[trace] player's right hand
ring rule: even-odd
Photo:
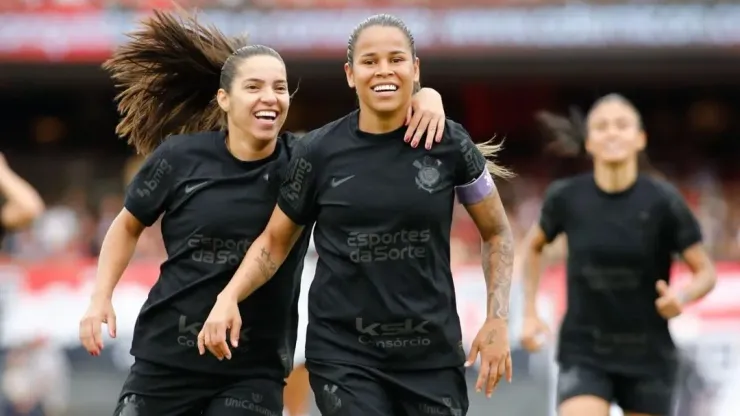
[[[110,297],[109,298],[93,298],[86,312],[80,320],[79,329],[79,338],[84,348],[93,356],[98,356],[103,348],[104,344],[101,329],[103,323],[107,324],[109,334],[112,338],[116,338],[116,317]]]
[[[521,345],[529,352],[533,353],[539,351],[543,346],[550,333],[549,329],[546,323],[537,316],[532,316],[528,317],[525,317],[520,338]]]
[[[231,344],[235,349],[238,345],[239,338],[242,322],[237,301],[231,298],[219,297],[216,302],[203,326],[198,336],[198,350],[201,355],[205,354],[206,349],[220,360],[224,358],[231,359],[231,352],[226,340],[227,332],[229,332]]]

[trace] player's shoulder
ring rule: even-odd
[[[645,185],[646,191],[646,195],[659,198],[662,201],[670,204],[678,202],[682,202],[684,198],[680,190],[673,184],[667,180],[661,177],[653,175],[640,175],[638,180]]]
[[[431,153],[443,158],[452,158],[457,160],[461,155],[466,159],[475,159],[475,155],[477,147],[470,135],[463,125],[451,119],[447,118],[445,122],[443,137],[440,143],[435,143],[431,149]]]
[[[316,129],[310,131],[306,133],[299,138],[295,138],[291,147],[296,155],[310,155],[312,158],[326,156],[328,151],[335,148],[336,141],[346,142],[347,137],[350,130],[351,117],[353,116],[354,112],[328,123]]]
[[[279,135],[277,140],[282,143],[286,145],[286,147],[291,148],[295,145],[297,141],[301,139],[305,134],[304,132],[293,132],[285,131]]]
[[[213,149],[216,142],[225,139],[225,132],[221,131],[206,131],[202,132],[172,135],[167,138],[154,152],[165,153],[172,157],[184,156],[195,151],[201,151],[205,149]]]
[[[445,119],[445,128],[443,136],[442,144],[447,143],[456,147],[464,147],[473,144],[472,138],[463,125],[449,118]]]
[[[583,189],[593,186],[593,179],[591,174],[581,174],[563,178],[557,179],[550,184],[546,190],[545,195],[546,199],[559,198],[573,192],[577,192]]]
[[[661,196],[669,198],[676,197],[680,197],[681,193],[677,187],[667,180],[661,177],[653,175],[645,175],[641,174],[637,180],[644,184],[651,190],[657,192]]]

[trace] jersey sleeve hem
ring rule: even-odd
[[[682,241],[679,241],[677,245],[676,249],[678,253],[682,253],[687,249],[696,244],[701,243],[702,243],[703,239],[701,236],[691,236],[693,237],[688,237]]]
[[[540,219],[539,224],[539,225],[543,232],[545,236],[546,243],[550,243],[556,239],[559,234],[553,227],[547,224],[547,221]]]
[[[149,227],[154,224],[159,217],[159,215],[152,217],[153,216],[147,213],[147,208],[140,205],[130,198],[126,198],[124,203],[124,207],[140,222],[147,227]]]
[[[285,198],[279,197],[277,201],[277,205],[284,214],[292,221],[297,225],[304,226],[311,222],[311,221],[299,215],[297,212],[289,202],[283,199]]]
[[[567,180],[557,180],[550,185],[546,191],[540,216],[538,223],[546,238],[546,243],[550,243],[555,240],[560,233],[563,232],[562,225],[562,214],[560,204],[560,200],[568,182]]]

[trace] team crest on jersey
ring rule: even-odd
[[[438,183],[441,175],[439,169],[442,163],[440,160],[427,156],[420,161],[418,160],[412,164],[418,169],[419,169],[418,174],[415,180],[418,187],[423,190],[428,192],[431,194]]]

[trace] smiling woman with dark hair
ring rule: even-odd
[[[513,175],[506,168],[485,159],[484,152],[495,156],[501,145],[476,146],[462,126],[447,119],[444,140],[430,151],[403,146],[404,118],[421,71],[411,32],[399,18],[378,14],[362,22],[350,37],[345,71],[348,85],[358,93],[359,109],[308,134],[296,144],[295,153],[281,186],[276,208],[266,228],[250,248],[237,272],[221,294],[199,336],[199,345],[219,357],[230,355],[230,348],[240,344],[244,316],[237,305],[256,296],[278,276],[291,249],[304,231],[315,223],[314,238],[319,261],[310,292],[306,352],[310,383],[322,414],[357,416],[467,414],[468,404],[464,352],[450,264],[450,233],[455,195],[476,222],[482,238],[483,270],[487,287],[486,320],[474,342],[466,364],[471,365],[481,355],[481,368],[476,388],[490,396],[499,381],[512,378],[507,326],[514,245],[509,225],[493,178]]]

